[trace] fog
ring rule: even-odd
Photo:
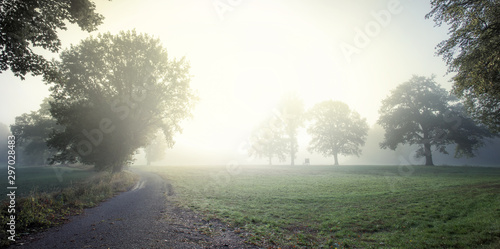
[[[500,118],[498,67],[499,53],[492,53],[499,39],[500,1],[332,0],[170,0],[105,0],[5,1],[0,4],[0,71],[0,98],[3,102],[0,115],[0,153],[4,159],[0,163],[0,218],[4,229],[0,231],[0,248],[206,248],[477,248],[500,248]],[[446,61],[448,40],[464,46],[450,46],[470,57]],[[459,76],[449,70],[450,64],[458,68]],[[435,25],[444,20],[453,26]],[[453,31],[453,27],[462,26],[465,30]]]
[[[216,149],[193,151],[191,146],[175,146],[174,149],[166,150],[165,157],[163,160],[153,163],[154,165],[246,165],[269,164],[266,158],[261,159],[248,156],[247,151],[249,144],[244,140],[239,146],[237,151],[228,150],[222,151]],[[418,146],[403,145],[398,147],[395,151],[388,149],[381,149],[379,144],[383,140],[385,131],[380,125],[375,124],[370,128],[365,145],[362,148],[362,153],[360,157],[350,156],[340,156],[340,165],[421,165],[425,163],[425,158],[419,158],[415,157]],[[497,152],[500,147],[500,138],[485,139],[485,145],[476,152],[476,156],[471,158],[454,158],[455,145],[451,145],[447,146],[448,155],[433,151],[433,157],[435,165],[458,166],[494,166],[498,167],[500,164],[500,154]],[[309,159],[309,163],[315,165],[333,165],[333,158],[311,153],[307,151],[307,136],[303,134],[306,143],[299,144],[299,151],[297,155],[296,164],[300,165],[304,163],[306,158]],[[142,165],[146,164],[143,151],[136,156],[136,165]],[[289,165],[290,161],[279,162],[275,157],[272,164],[277,165]]]
[[[301,1],[241,1],[227,9],[222,10],[209,1],[202,3],[198,1],[97,1],[97,11],[105,16],[104,23],[93,34],[134,29],[160,38],[172,58],[185,56],[191,65],[192,87],[200,97],[192,118],[183,122],[183,133],[176,135],[174,148],[167,150],[165,159],[154,164],[198,165],[235,163],[242,164],[256,164],[267,163],[265,159],[248,158],[249,134],[267,116],[273,113],[275,104],[284,93],[297,92],[304,102],[306,110],[321,101],[332,99],[344,102],[366,119],[371,128],[361,157],[341,157],[341,164],[401,164],[401,156],[411,163],[412,148],[402,148],[395,152],[379,149],[378,144],[382,137],[382,130],[375,125],[381,100],[395,87],[415,74],[429,76],[434,74],[438,83],[450,91],[452,74],[446,74],[447,68],[443,60],[435,55],[435,46],[447,36],[447,26],[435,27],[434,22],[423,17],[430,11],[430,3],[423,1],[390,1],[380,0],[361,3],[357,2],[319,1],[308,3]],[[10,125],[16,116],[36,110],[43,99],[49,95],[48,86],[43,84],[41,77],[29,77],[22,82],[8,71],[0,74],[2,88],[0,98],[10,105],[2,110],[0,122]],[[498,147],[498,142],[480,151],[480,159],[457,160],[452,157],[435,154],[436,164],[488,164],[499,159],[491,151]],[[312,164],[331,164],[332,159],[307,152],[308,136],[303,128],[299,134],[298,165],[308,158]],[[69,29],[59,33],[64,49],[90,35],[79,30],[76,25],[69,25]],[[57,54],[41,51],[44,56],[57,58]],[[139,154],[136,163],[144,163],[143,155]]]

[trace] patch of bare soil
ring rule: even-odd
[[[241,235],[241,230],[235,231],[229,226],[218,220],[211,219],[210,221],[205,220],[201,216],[190,210],[179,207],[173,203],[172,198],[175,194],[171,185],[167,183],[167,203],[163,218],[165,222],[169,224],[170,228],[169,245],[170,243],[177,244],[190,244],[204,248],[260,248],[253,245],[246,243],[244,238]]]

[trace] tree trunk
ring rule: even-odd
[[[294,165],[294,161],[295,155],[294,149],[295,147],[294,140],[292,137],[291,142],[291,152],[290,150],[291,158],[291,163],[292,167]]]
[[[335,164],[334,165],[338,166],[339,165],[338,160],[338,155],[336,152],[334,155]]]
[[[121,172],[124,168],[124,166],[126,162],[124,160],[122,161],[123,160],[119,160],[115,162],[112,165],[112,174]]]
[[[272,158],[273,157],[269,156],[269,165],[272,165]]]
[[[425,143],[424,146],[424,150],[426,161],[426,166],[434,166],[432,156],[431,148],[431,144],[429,143]]]
[[[121,172],[123,168],[123,164],[119,163],[120,164],[116,164],[113,166],[112,173],[117,173]]]

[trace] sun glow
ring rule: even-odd
[[[255,114],[266,113],[273,109],[283,92],[284,88],[283,83],[280,77],[276,72],[269,68],[249,68],[238,73],[233,84],[233,101],[243,108],[242,113],[244,115],[248,115],[248,112]]]
[[[330,99],[342,101],[365,117],[370,125],[377,120],[380,101],[397,85],[407,80],[414,74],[428,76],[434,73],[443,86],[449,86],[448,80],[452,75],[444,76],[447,68],[441,58],[434,56],[434,46],[446,37],[446,30],[435,28],[432,21],[424,18],[430,6],[417,1],[402,1],[403,13],[392,16],[391,22],[376,35],[369,37],[371,41],[348,61],[340,48],[343,43],[353,44],[358,28],[363,28],[374,20],[372,13],[387,7],[387,1],[262,1],[241,1],[224,14],[224,20],[220,19],[211,1],[201,4],[197,1],[124,0],[120,1],[96,1],[97,10],[107,18],[93,35],[106,32],[117,33],[122,30],[136,29],[139,33],[146,33],[159,38],[169,53],[170,58],[186,58],[190,63],[191,85],[198,93],[200,100],[194,108],[193,118],[182,123],[183,133],[175,136],[176,144],[172,152],[187,156],[183,159],[188,165],[193,154],[204,150],[208,154],[216,154],[217,150],[236,151],[255,128],[271,115],[279,100],[285,93],[294,92],[304,101],[306,111],[315,104]],[[1,74],[4,84],[14,82],[1,96],[13,105],[4,111],[3,123],[11,123],[17,115],[37,109],[41,100],[49,94],[40,79],[30,78],[22,84],[8,74]],[[74,25],[60,33],[64,49],[90,35]],[[299,153],[307,153],[308,134],[302,128],[299,138]],[[30,91],[25,87],[31,80],[33,87],[44,87],[39,91]],[[26,98],[11,97],[26,94],[31,94]],[[181,159],[174,163],[185,163]]]

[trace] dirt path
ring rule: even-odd
[[[24,239],[21,243],[9,248],[143,248],[256,248],[247,244],[234,232],[221,223],[214,222],[208,223],[197,217],[195,213],[175,206],[168,198],[173,192],[172,187],[156,174],[140,171],[135,171],[141,175],[141,180],[135,188],[128,192],[123,193],[103,203],[97,207],[86,210],[83,214],[71,218],[71,222],[64,225]]]

